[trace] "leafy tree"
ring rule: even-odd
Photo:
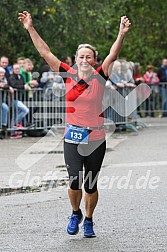
[[[73,55],[79,43],[90,43],[97,47],[100,55],[104,57],[108,54],[110,47],[116,38],[119,26],[120,16],[127,15],[132,22],[132,28],[126,38],[119,57],[125,57],[127,60],[140,62],[144,69],[147,64],[152,64],[156,66],[160,65],[162,57],[167,57],[166,52],[167,44],[166,40],[167,34],[167,27],[166,16],[167,2],[156,0],[106,0],[102,1],[84,0],[79,1],[75,0],[44,0],[30,1],[21,0],[15,1],[5,0],[1,0],[0,7],[0,18],[1,26],[0,47],[1,55],[6,55],[11,59],[11,63],[15,61],[17,57],[23,55],[35,59],[37,65],[41,59],[38,53],[34,47],[30,39],[28,34],[17,20],[18,12],[26,10],[32,13],[34,25],[41,36],[48,44],[53,52],[59,57],[63,55]]]

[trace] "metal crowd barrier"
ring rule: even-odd
[[[135,89],[133,88],[127,87],[123,87],[125,88],[118,88],[115,90],[106,87],[103,99],[103,107],[105,122],[106,126],[112,124],[112,122],[117,125],[121,125],[128,124],[129,119],[130,120],[136,120],[137,118],[137,109],[136,111],[137,106],[136,99],[137,99]],[[130,97],[130,101],[128,96],[131,91],[133,91],[133,96]]]
[[[54,124],[58,127],[65,127],[65,90],[40,89],[32,89],[31,91],[19,90],[15,90],[14,94],[10,94],[10,93],[4,90],[0,89],[0,131],[2,128],[2,102],[7,103],[9,108],[8,117],[7,130],[9,131],[19,129],[15,126],[14,128],[11,124],[12,118],[16,117],[19,113],[18,109],[14,109],[13,103],[14,99],[22,101],[29,109],[29,113],[24,119],[22,123],[25,130],[49,130]],[[113,90],[106,88],[103,99],[103,108],[105,121],[105,125],[112,125],[113,123],[116,125],[127,125],[131,121],[136,121],[139,116],[143,117],[148,116],[160,116],[164,113],[167,113],[167,109],[162,109],[162,103],[164,103],[164,97],[165,97],[163,92],[167,92],[167,83],[160,83],[157,85],[149,85],[152,91],[152,92],[148,99],[141,104],[137,109],[132,109],[137,107],[137,101],[139,93],[135,91],[133,96],[130,100],[131,101],[127,101],[128,95],[133,89],[134,92],[135,88],[126,87]],[[131,114],[128,112],[132,110]],[[167,101],[167,94],[166,99]]]
[[[157,84],[147,84],[151,89],[151,94],[148,99],[147,99],[138,107],[137,111],[139,116],[142,117],[149,117],[147,116],[154,117],[163,117],[163,115],[167,116],[167,83],[161,82]],[[141,93],[140,95],[142,95]]]
[[[55,91],[51,89],[45,89],[35,88],[29,91],[21,90],[14,90],[14,94],[12,94],[7,91],[0,89],[0,130],[2,130],[2,105],[3,103],[7,104],[8,108],[7,131],[19,130],[40,130],[45,129],[45,130],[49,129],[54,125],[61,127],[65,127],[65,90]],[[14,119],[15,125],[12,124],[14,118],[16,119],[20,111],[19,112],[18,106],[14,107],[14,100],[21,101],[29,110],[29,112],[22,121],[21,124],[25,127],[21,129],[17,126],[18,122],[15,120]]]
[[[43,110],[43,90],[41,89],[34,89],[30,91],[20,90],[14,90],[14,93],[9,93],[11,92],[1,89],[0,90],[0,129],[2,129],[2,103],[3,103],[7,104],[8,108],[7,121],[7,131],[16,130],[20,129],[16,125],[20,122],[17,122],[17,117],[20,111],[19,110],[17,106],[14,106],[14,102],[15,100],[23,102],[24,106],[25,104],[29,110],[29,113],[25,117],[21,123],[24,127],[24,129],[31,129],[29,128],[36,129],[43,129],[43,121],[41,120],[36,120],[33,115],[34,114],[36,110],[41,111]]]

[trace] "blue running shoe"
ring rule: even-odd
[[[93,227],[94,223],[88,220],[85,220],[84,223],[83,227],[84,231],[84,237],[89,238],[97,237],[96,236],[94,232]]]
[[[69,219],[69,223],[66,230],[67,230],[67,233],[71,235],[76,235],[79,231],[79,225],[82,221],[83,219],[83,215],[72,214],[71,218],[70,216]]]

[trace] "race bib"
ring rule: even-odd
[[[65,142],[73,143],[77,144],[81,143],[79,144],[88,144],[88,142],[89,130],[83,127],[71,125],[72,124],[67,124],[66,127]]]

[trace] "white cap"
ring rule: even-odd
[[[0,73],[5,73],[5,69],[2,67],[0,67]]]

